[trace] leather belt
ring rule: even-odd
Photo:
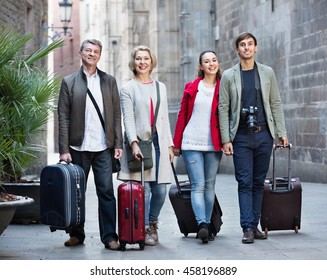
[[[254,132],[254,133],[263,131],[267,129],[268,129],[268,125],[266,124],[261,125],[256,126],[257,128],[257,130],[252,132]],[[244,126],[240,126],[239,129],[242,130],[248,130],[248,128]]]
[[[265,123],[264,125],[261,125],[257,126],[257,130],[254,132],[258,132],[266,130],[268,127]]]

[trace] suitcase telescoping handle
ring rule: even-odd
[[[139,206],[138,201],[136,198],[134,201],[134,218],[135,228],[138,229],[139,227]],[[142,155],[138,153],[137,156],[141,161],[141,185],[144,187],[142,188],[146,187],[144,185],[145,182],[144,177],[144,161]]]
[[[141,154],[137,154],[137,156],[141,161],[141,184],[144,188],[144,162],[143,158]]]
[[[291,190],[291,158],[290,153],[291,155],[291,150],[292,144],[290,143],[285,146],[281,144],[274,144],[273,147],[273,181],[272,190],[275,191],[276,191],[276,179],[275,168],[276,164],[275,153],[276,149],[281,149],[285,148],[288,149],[288,175],[287,173],[288,179],[288,190]]]
[[[173,163],[171,163],[173,173],[176,184],[177,189],[179,194],[181,194],[181,189],[178,179],[176,171]]]

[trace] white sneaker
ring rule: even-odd
[[[146,230],[145,241],[145,245],[154,246],[156,245],[156,243],[152,236],[151,236],[150,232],[150,228],[147,228]]]

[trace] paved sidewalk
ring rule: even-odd
[[[327,260],[327,220],[326,216],[327,210],[327,184],[321,184],[302,182],[303,192],[301,228],[297,234],[293,231],[271,231],[267,240],[256,240],[254,244],[241,244],[242,233],[239,224],[239,213],[237,197],[237,185],[233,175],[217,174],[216,192],[223,211],[223,225],[214,242],[203,244],[195,238],[195,234],[190,234],[186,237],[180,233],[174,213],[167,194],[167,198],[162,212],[159,227],[159,245],[152,247],[146,246],[145,251],[140,251],[138,245],[127,245],[126,252],[106,250],[100,241],[97,218],[97,202],[92,173],[89,179],[86,201],[87,212],[86,217],[86,239],[84,245],[71,248],[64,247],[63,243],[68,238],[64,231],[50,232],[49,227],[45,225],[9,225],[0,238],[0,260]],[[115,181],[115,187],[119,185],[120,181]],[[179,176],[181,179],[186,176]]]
[[[163,208],[159,224],[159,245],[152,247],[146,246],[144,250],[140,250],[138,245],[128,245],[125,252],[107,250],[100,241],[97,216],[97,198],[91,172],[86,197],[86,239],[83,245],[71,248],[65,247],[63,243],[68,237],[64,231],[50,232],[49,227],[45,225],[9,225],[0,238],[0,265],[1,277],[6,279],[12,276],[37,279],[44,279],[44,275],[51,275],[53,279],[66,279],[67,277],[79,279],[90,279],[90,276],[109,276],[109,269],[120,270],[128,269],[138,273],[147,269],[152,272],[141,279],[153,279],[155,268],[165,272],[173,272],[173,274],[163,274],[154,276],[158,279],[218,279],[217,271],[233,268],[238,270],[235,275],[229,275],[234,279],[247,279],[260,275],[269,280],[279,277],[286,278],[299,276],[308,278],[325,279],[324,270],[327,264],[327,220],[326,216],[327,210],[327,184],[318,184],[302,182],[302,217],[301,228],[297,234],[293,231],[271,231],[267,240],[256,240],[254,244],[241,244],[242,232],[239,225],[239,213],[237,193],[237,185],[233,175],[217,174],[216,192],[223,211],[223,225],[215,240],[205,244],[195,238],[195,234],[190,234],[186,237],[180,233],[174,212],[168,197]],[[128,279],[128,277],[110,274],[110,279]],[[115,188],[122,182],[114,180]],[[48,163],[56,163],[58,156]],[[95,270],[102,275],[92,274]],[[182,181],[186,176],[179,176]],[[209,270],[216,273],[208,274]],[[186,274],[192,272],[197,274]]]
[[[72,248],[65,248],[62,243],[68,238],[63,231],[50,232],[48,226],[42,225],[9,225],[0,238],[0,259],[41,260],[116,259],[129,259],[133,260],[142,259],[216,259],[234,260],[251,259],[276,260],[308,260],[312,259],[321,260],[327,260],[327,244],[326,240],[327,228],[326,218],[327,208],[326,200],[327,194],[327,186],[322,184],[303,183],[302,223],[298,234],[288,231],[269,232],[269,240],[257,241],[253,244],[245,245],[240,242],[242,234],[239,225],[239,216],[236,187],[233,176],[220,174],[217,177],[216,191],[223,210],[223,225],[214,242],[204,245],[191,234],[187,237],[180,233],[168,196],[163,209],[159,226],[160,243],[154,247],[146,247],[144,251],[139,251],[138,245],[127,245],[126,252],[117,252],[106,250],[101,243],[99,238],[97,218],[97,201],[93,184],[89,184],[87,195],[86,236],[85,245]],[[120,184],[117,180],[116,185]]]

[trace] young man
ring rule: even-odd
[[[269,67],[255,62],[255,55],[257,48],[257,40],[250,32],[240,33],[235,42],[236,50],[240,58],[240,62],[224,72],[221,80],[219,102],[219,120],[224,154],[233,157],[235,172],[235,177],[238,183],[238,193],[240,213],[240,223],[243,230],[242,243],[253,243],[255,239],[263,239],[267,238],[258,228],[261,211],[264,181],[268,171],[274,138],[277,136],[280,144],[286,146],[288,143],[281,100],[274,71]]]
[[[101,240],[105,247],[112,250],[118,250],[120,246],[117,241],[118,237],[116,233],[116,201],[113,190],[112,171],[112,152],[115,158],[121,158],[123,141],[122,140],[121,113],[119,95],[115,78],[101,71],[96,67],[101,57],[102,45],[99,41],[93,39],[91,40],[85,40],[81,45],[79,54],[82,62],[80,70],[66,77],[62,81],[58,105],[59,123],[59,146],[60,160],[67,162],[71,161],[76,164],[80,165],[83,169],[87,179],[91,166],[93,171],[95,180],[96,191],[98,198],[98,213],[100,233]],[[84,225],[80,225],[72,228],[70,232],[70,239],[65,242],[65,246],[75,246],[83,243],[85,238]],[[94,97],[104,120],[103,126],[98,113],[87,92],[88,87]]]

